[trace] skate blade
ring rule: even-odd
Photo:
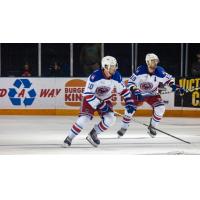
[[[124,136],[118,135],[117,138],[119,139],[123,137]]]
[[[71,146],[66,143],[63,143],[61,147],[64,148],[69,148]]]
[[[147,130],[147,132],[151,138],[155,138],[156,135],[152,135],[149,130],[148,132]]]
[[[92,146],[97,147],[99,146],[95,143],[93,141],[90,136],[87,136],[86,139]]]

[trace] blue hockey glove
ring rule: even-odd
[[[142,95],[140,90],[138,89],[134,89],[132,90],[131,90],[133,95],[135,96],[137,101],[143,101],[144,99],[144,97]]]
[[[109,105],[105,102],[102,102],[97,108],[103,113],[105,113],[112,112],[112,110]]]
[[[186,92],[187,91],[183,88],[181,86],[178,90],[181,96],[183,96]]]
[[[136,109],[136,108],[135,104],[131,101],[129,101],[127,100],[125,107],[125,108],[129,114],[132,114]]]
[[[178,91],[181,96],[185,94],[186,92],[186,90],[185,89],[174,84],[174,85],[169,86],[171,87],[173,92],[174,92]]]

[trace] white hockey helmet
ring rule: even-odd
[[[110,56],[106,56],[102,58],[101,63],[103,70],[105,67],[109,70],[112,65],[112,67],[115,66],[115,69],[118,69],[118,65],[117,61],[114,57]]]
[[[148,66],[149,62],[150,64],[152,60],[156,61],[156,65],[157,64],[159,63],[159,59],[157,55],[153,53],[148,53],[145,58],[146,63]]]

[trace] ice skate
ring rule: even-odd
[[[128,129],[122,128],[119,130],[118,129],[117,135],[118,133],[118,138],[120,138],[120,137],[124,136],[124,135],[127,130]]]
[[[94,147],[98,147],[98,146],[100,143],[100,141],[97,136],[97,133],[94,128],[93,128],[86,138],[88,142],[94,146]]]
[[[68,135],[64,141],[63,146],[65,148],[66,148],[70,146],[71,146],[72,139],[71,139]]]
[[[148,129],[147,133],[153,138],[157,135],[156,131],[152,125],[151,124],[148,126]]]

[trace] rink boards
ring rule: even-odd
[[[81,95],[84,89],[85,84],[87,79],[85,78],[34,78],[11,77],[7,78],[0,78],[0,114],[7,114],[40,115],[78,115],[81,103]],[[166,106],[166,112],[165,116],[187,116],[200,117],[200,107],[195,108],[179,106],[180,107],[175,106],[175,97],[173,93],[162,95],[162,97]],[[112,100],[114,105],[114,109],[120,112],[123,112],[124,105],[123,100],[117,93],[113,90]],[[142,116],[147,116],[151,115],[152,110],[148,104],[144,103],[144,104],[140,106],[137,112],[137,115]],[[197,97],[195,103],[199,104],[198,103],[198,99]],[[126,81],[127,77],[123,80]]]

